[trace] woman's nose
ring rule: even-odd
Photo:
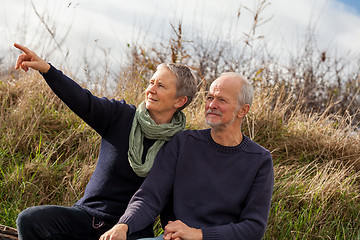
[[[148,92],[152,93],[156,93],[156,88],[154,83],[153,85],[149,85],[147,89]]]

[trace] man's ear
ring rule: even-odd
[[[180,96],[179,98],[178,96],[176,103],[175,102],[174,107],[178,109],[182,107],[187,101],[188,100],[187,96]]]
[[[249,104],[245,104],[243,105],[242,105],[238,111],[238,112],[237,116],[242,119],[243,118],[244,118],[247,113],[248,113],[250,109],[250,105]]]

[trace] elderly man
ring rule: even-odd
[[[140,230],[153,221],[164,208],[161,218],[165,225],[164,239],[186,240],[195,239],[222,239],[227,240],[248,239],[261,239],[265,233],[273,188],[273,169],[271,153],[241,133],[242,120],[248,112],[253,98],[253,89],[250,83],[241,76],[235,73],[225,73],[212,83],[206,100],[205,111],[205,121],[212,129],[198,130],[189,130],[179,133],[158,153],[156,162],[148,177],[131,200],[124,214],[116,225],[102,236],[100,240],[111,239],[126,239],[127,235]]]

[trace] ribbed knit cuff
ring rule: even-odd
[[[219,235],[217,230],[215,229],[217,228],[211,227],[203,227],[205,228],[201,228],[203,236],[203,240],[217,240],[219,239]]]
[[[128,235],[132,233],[136,231],[136,230],[134,231],[135,227],[135,223],[134,222],[130,216],[123,216],[119,219],[118,223],[127,224],[128,226]]]

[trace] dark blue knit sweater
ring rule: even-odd
[[[210,129],[193,131],[189,130],[176,134],[169,143],[159,151],[154,165],[145,181],[131,201],[125,213],[118,222],[129,224],[129,233],[140,230],[155,218],[170,200],[173,211],[164,212],[161,216],[163,220],[180,220],[191,227],[202,229],[204,240],[213,239],[230,240],[247,239],[262,239],[266,228],[273,188],[273,169],[271,153],[245,136],[241,144],[234,147],[226,147],[215,143],[211,137]]]
[[[76,114],[95,130],[101,137],[101,147],[96,168],[89,182],[86,187],[84,195],[75,205],[85,210],[91,215],[114,224],[118,221],[120,217],[124,212],[128,203],[132,196],[143,182],[144,178],[137,176],[132,169],[128,161],[128,155],[129,135],[134,115],[136,110],[135,106],[126,104],[124,100],[118,101],[113,99],[99,98],[91,94],[91,92],[81,87],[75,82],[69,78],[60,71],[51,66],[50,70],[43,76],[48,84],[57,96]],[[144,156],[155,140],[144,139]]]

